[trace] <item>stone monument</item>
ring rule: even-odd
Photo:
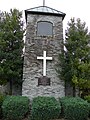
[[[44,5],[42,6],[41,6],[25,10],[26,24],[27,24],[26,31],[25,50],[24,61],[23,72],[23,76],[22,95],[24,96],[28,96],[31,100],[35,97],[40,96],[52,96],[56,98],[61,97],[63,97],[65,94],[65,88],[64,81],[59,79],[55,70],[55,65],[57,64],[58,60],[58,55],[61,51],[63,48],[62,44],[63,38],[63,20],[65,16],[65,13],[59,11]]]

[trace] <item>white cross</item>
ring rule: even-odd
[[[52,57],[46,57],[46,51],[43,51],[43,57],[37,57],[37,59],[39,59],[43,60],[43,76],[46,76],[46,61],[48,60],[52,60]]]

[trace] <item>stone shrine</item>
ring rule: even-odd
[[[35,97],[40,96],[53,96],[56,98],[65,96],[65,88],[64,81],[59,79],[55,70],[55,65],[57,64],[58,60],[58,55],[61,51],[63,48],[62,44],[63,38],[63,20],[65,16],[65,13],[59,11],[49,7],[45,6],[40,6],[38,7],[37,7],[25,10],[26,24],[27,24],[26,31],[25,50],[24,61],[23,72],[23,76],[22,95],[24,96],[28,96],[31,100]]]

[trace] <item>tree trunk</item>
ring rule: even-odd
[[[77,96],[76,95],[76,89],[74,85],[73,90],[73,97]]]
[[[10,81],[10,93],[8,94],[12,95],[12,78]]]

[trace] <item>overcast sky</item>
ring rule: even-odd
[[[66,13],[66,16],[63,22],[64,27],[64,31],[65,30],[67,26],[67,22],[71,20],[70,19],[71,17],[80,18],[81,20],[86,22],[90,32],[90,12],[89,14],[90,10],[90,0],[46,0],[45,3],[46,6],[51,7],[60,11]],[[4,11],[8,11],[12,8],[16,8],[20,10],[23,10],[28,9],[33,7],[42,6],[43,4],[43,0],[0,0],[0,10]]]

